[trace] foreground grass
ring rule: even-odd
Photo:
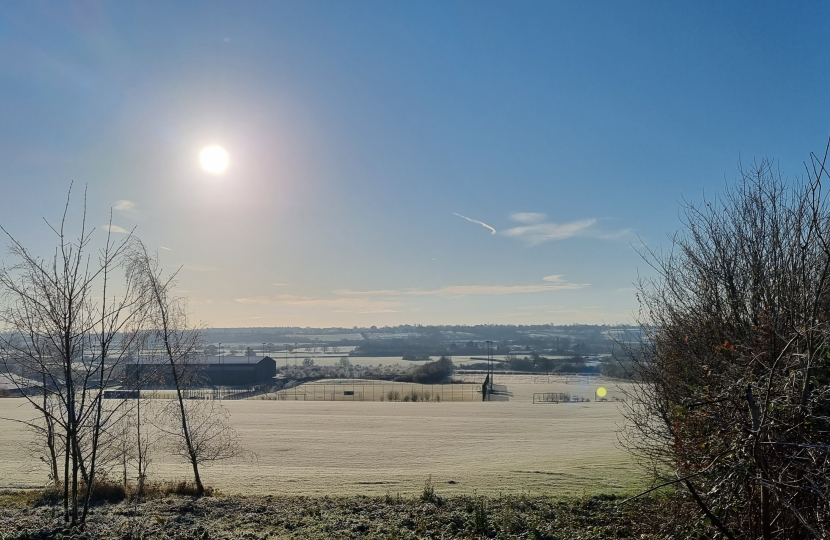
[[[0,492],[0,539],[92,538],[147,539],[329,539],[361,538],[374,539],[427,539],[519,538],[536,540],[629,538],[646,539],[678,538],[679,529],[663,516],[674,516],[675,523],[684,510],[672,499],[643,499],[620,507],[614,497],[602,496],[566,501],[544,498],[516,496],[493,498],[463,496],[443,499],[433,494],[430,498],[372,497],[336,497],[218,496],[199,499],[180,496],[158,498],[139,503],[125,502],[95,506],[85,532],[61,530],[61,508],[40,503],[34,492]]]

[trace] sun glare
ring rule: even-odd
[[[207,171],[213,174],[220,174],[225,171],[228,165],[228,154],[224,149],[218,146],[211,146],[203,149],[200,154],[200,161],[203,168]]]

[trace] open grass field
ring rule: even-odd
[[[496,380],[514,394],[508,401],[486,403],[476,402],[282,401],[250,400],[225,402],[243,445],[257,457],[204,468],[204,481],[226,493],[317,495],[353,495],[414,494],[420,492],[430,474],[438,494],[543,494],[559,496],[630,492],[643,484],[629,456],[617,446],[616,431],[621,419],[616,403],[531,404],[533,392],[564,392],[591,397],[598,383],[606,385],[614,396],[611,384],[584,378],[570,379],[508,375]],[[46,481],[43,467],[27,456],[28,433],[18,424],[0,420],[0,488],[37,487]],[[187,467],[157,449],[149,472],[155,480],[187,478]],[[0,399],[0,418],[30,418],[33,412],[21,399]]]

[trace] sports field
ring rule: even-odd
[[[430,474],[438,493],[498,494],[519,493],[562,495],[629,492],[642,484],[630,457],[617,446],[616,430],[622,419],[615,402],[532,404],[534,392],[563,392],[592,398],[596,385],[608,386],[610,396],[617,396],[611,383],[582,378],[569,380],[526,376],[508,376],[497,380],[513,394],[509,401],[422,402],[250,400],[224,402],[243,445],[256,456],[204,468],[203,479],[225,493],[288,494],[409,494],[419,492]],[[44,468],[27,457],[28,432],[18,424],[0,420],[0,488],[41,486],[45,480]],[[155,453],[149,474],[155,479],[187,478],[188,467],[174,461],[160,447]],[[33,411],[21,399],[0,399],[0,418],[29,418]]]

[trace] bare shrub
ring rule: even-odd
[[[805,181],[788,185],[766,160],[743,172],[740,182],[709,202],[685,205],[683,229],[673,236],[669,252],[645,252],[658,277],[642,280],[639,287],[641,338],[638,346],[627,349],[636,389],[627,394],[624,406],[629,426],[624,444],[649,464],[657,484],[679,484],[700,509],[702,528],[708,522],[727,538],[824,538],[830,533],[830,374],[830,206],[823,185],[825,159],[814,158]]]
[[[426,502],[432,503],[436,505],[440,505],[443,503],[443,499],[436,493],[432,480],[432,476],[430,474],[425,482],[422,492],[420,497],[421,501]]]
[[[166,436],[166,442],[170,452],[188,462],[195,461],[196,466],[206,463],[231,459],[239,456],[243,453],[236,432],[230,425],[230,412],[216,400],[189,400],[183,403],[188,429],[188,438],[184,436],[179,405],[176,401],[169,401],[164,409],[160,412],[157,426]],[[202,484],[199,482],[194,482],[197,487]]]

